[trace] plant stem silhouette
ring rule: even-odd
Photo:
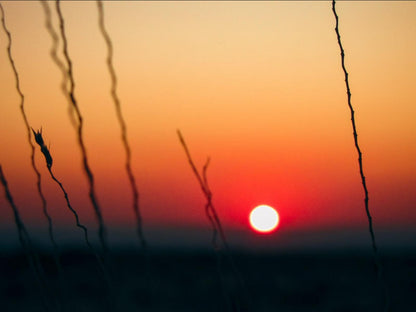
[[[44,0],[40,0],[44,13],[45,17],[45,26],[52,40],[52,46],[50,50],[50,55],[54,63],[56,64],[60,71],[62,76],[61,86],[61,90],[66,97],[68,97],[67,90],[68,80],[67,75],[67,71],[64,63],[59,59],[58,54],[59,37],[58,34],[53,27],[52,23],[51,12],[48,2]],[[76,126],[76,121],[75,119],[73,106],[70,103],[69,97],[68,99],[68,113],[71,122],[73,126]]]
[[[45,156],[46,165],[51,177],[59,186],[64,195],[66,202],[68,208],[75,218],[76,226],[82,230],[84,235],[84,239],[89,250],[95,257],[99,265],[100,270],[103,275],[105,281],[110,291],[112,289],[111,284],[110,277],[105,267],[104,262],[90,242],[87,227],[80,222],[78,214],[71,204],[69,198],[68,194],[65,189],[63,185],[55,176],[52,170],[53,159],[47,147],[44,142],[42,135],[42,129],[35,132],[32,128],[36,143],[40,146],[42,154]]]
[[[68,49],[68,45],[65,30],[64,21],[60,6],[60,0],[56,0],[56,10],[58,15],[61,38],[63,42],[63,52],[67,67],[67,78],[69,82],[69,88],[66,93],[75,112],[77,120],[77,141],[81,151],[83,168],[87,178],[89,186],[89,197],[95,213],[99,228],[98,233],[100,242],[104,253],[104,257],[107,262],[108,255],[108,246],[106,232],[101,210],[96,194],[94,176],[88,162],[87,152],[83,136],[83,129],[84,121],[74,94],[75,82],[73,77],[72,62],[69,56]]]
[[[212,194],[207,183],[206,173],[209,163],[210,159],[208,158],[203,168],[203,172],[202,176],[198,171],[193,161],[188,148],[180,131],[181,130],[177,130],[178,137],[187,157],[187,159],[204,195],[207,201],[205,207],[205,212],[207,217],[210,222],[213,231],[212,244],[215,250],[219,250],[221,248],[218,244],[217,236],[220,235],[221,241],[225,249],[228,249],[228,244],[218,216],[214,207],[212,203]]]
[[[6,198],[12,209],[14,215],[14,219],[18,232],[19,241],[25,253],[31,269],[39,286],[40,290],[43,307],[45,311],[54,311],[50,303],[47,298],[47,287],[44,273],[38,257],[33,248],[30,237],[22,220],[18,209],[16,205],[9,189],[7,180],[3,172],[1,164],[0,165],[0,180],[4,188]]]
[[[6,25],[4,10],[0,2],[1,19],[3,28],[7,36],[8,40],[7,50],[8,58],[12,68],[14,74],[15,80],[15,87],[18,94],[20,98],[20,103],[19,107],[27,132],[27,140],[30,147],[31,153],[30,157],[31,163],[32,168],[36,176],[36,181],[37,191],[42,203],[42,210],[43,214],[47,221],[48,225],[48,231],[49,239],[52,245],[53,249],[53,253],[54,261],[58,271],[58,277],[61,281],[62,277],[62,267],[60,261],[59,253],[59,249],[54,236],[53,226],[53,222],[48,210],[47,202],[42,189],[41,179],[41,175],[36,165],[35,160],[35,147],[31,139],[31,132],[29,124],[25,110],[25,98],[23,93],[20,87],[20,80],[19,76],[12,54],[11,50],[12,46],[12,38],[10,33]],[[61,283],[62,286],[62,280]]]
[[[104,20],[104,10],[102,0],[97,0],[97,5],[99,16],[99,27],[105,41],[107,48],[107,56],[106,61],[111,80],[111,94],[116,110],[117,117],[121,130],[121,139],[124,147],[126,158],[125,163],[125,167],[129,180],[133,198],[133,208],[136,219],[136,231],[142,248],[145,249],[147,244],[143,232],[142,219],[139,207],[139,194],[137,184],[131,168],[131,150],[127,136],[127,127],[122,113],[120,101],[117,92],[117,78],[113,63],[113,47],[111,39],[105,27]]]
[[[224,275],[222,271],[221,260],[221,251],[223,250],[227,258],[236,282],[239,283],[240,290],[238,291],[236,297],[229,293],[224,296],[234,298],[230,298],[233,311],[244,311],[248,308],[243,305],[243,300],[249,300],[243,279],[235,264],[222,226],[218,215],[212,201],[212,193],[209,186],[207,178],[207,170],[211,159],[208,158],[202,169],[202,174],[199,173],[193,161],[186,143],[179,129],[177,131],[178,137],[187,157],[190,166],[195,176],[206,199],[205,209],[205,213],[211,225],[213,233],[211,242],[213,247],[217,254],[218,265],[218,269],[222,283],[221,286],[225,289]],[[220,245],[218,241],[218,235],[220,239]]]
[[[388,288],[384,277],[382,265],[378,252],[378,247],[377,247],[372,218],[369,207],[369,194],[364,173],[362,155],[358,140],[357,127],[356,128],[355,113],[351,101],[351,93],[348,76],[345,64],[345,54],[341,40],[339,29],[339,19],[336,10],[336,1],[332,0],[332,10],[336,21],[335,30],[340,51],[341,59],[341,64],[344,74],[347,93],[347,101],[350,112],[355,147],[358,155],[358,162],[360,175],[365,197],[364,198],[365,209],[368,221],[369,229],[377,274],[383,288],[385,301],[384,306],[384,311],[390,311],[390,304]]]
[[[80,223],[78,215],[76,211],[72,206],[70,202],[69,197],[62,183],[57,179],[53,173],[52,169],[53,159],[47,147],[44,142],[42,135],[42,130],[36,131],[32,129],[35,139],[36,143],[38,144],[41,149],[41,151],[45,158],[47,168],[50,174],[52,179],[58,184],[64,195],[68,208],[74,216],[76,221],[76,226],[83,230],[84,236],[85,241],[89,249],[95,254],[96,254],[94,249],[89,240],[88,234],[88,230],[85,226]]]

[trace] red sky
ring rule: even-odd
[[[196,163],[202,168],[207,156],[212,157],[208,177],[218,212],[227,231],[249,235],[248,214],[258,204],[272,205],[280,212],[280,229],[272,235],[278,242],[296,242],[295,233],[299,233],[300,240],[313,232],[346,229],[346,233],[365,233],[367,223],[344,83],[330,2],[113,2],[105,1],[106,25],[114,44],[114,63],[119,81],[118,90],[132,148],[134,173],[138,182],[145,233],[164,228],[179,233],[183,229],[209,227],[204,212],[204,198],[187,162],[176,135],[176,129],[181,129]],[[415,2],[341,2],[337,5],[359,135],[376,230],[412,229],[416,224],[416,163],[416,139],[414,82],[416,43]],[[73,61],[76,86],[75,94],[85,121],[85,138],[90,164],[96,178],[98,196],[111,237],[111,228],[117,226],[134,231],[131,195],[124,167],[124,152],[110,92],[110,79],[105,64],[106,48],[98,27],[95,2],[62,2],[68,38],[69,52]],[[54,160],[53,169],[65,186],[84,223],[94,228],[95,222],[74,130],[68,118],[67,103],[59,88],[61,77],[49,54],[51,40],[44,26],[44,15],[39,2],[2,2],[8,27],[13,39],[12,51],[19,74],[29,123],[35,129],[41,128]],[[2,130],[0,160],[24,219],[30,227],[44,228],[45,223],[35,185],[35,176],[30,166],[30,151],[19,107],[19,99],[6,50],[7,40],[4,31],[0,31],[0,126]],[[37,151],[36,158],[52,215],[58,226],[70,226],[74,223],[59,189],[49,178],[42,155]],[[12,212],[1,195],[0,227],[7,228],[12,224]],[[53,9],[55,27],[58,20]]]

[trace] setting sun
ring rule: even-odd
[[[251,211],[249,218],[250,224],[253,229],[258,232],[264,233],[268,233],[276,229],[279,223],[279,215],[275,209],[267,205],[259,205]]]

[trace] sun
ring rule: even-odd
[[[252,228],[256,231],[262,233],[269,233],[275,230],[279,223],[279,216],[276,210],[270,206],[266,205],[259,205],[252,210],[249,216],[249,221]]]

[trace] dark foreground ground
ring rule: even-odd
[[[366,311],[381,311],[383,297],[377,280],[371,255],[358,252],[298,252],[269,254],[243,253],[234,253],[233,258],[239,273],[234,273],[227,257],[219,258],[211,251],[171,251],[154,251],[148,258],[150,264],[146,265],[145,256],[126,251],[112,252],[111,258],[112,290],[109,292],[95,258],[83,252],[68,251],[62,255],[63,272],[61,288],[52,255],[41,253],[41,261],[45,268],[50,295],[46,297],[49,304],[60,300],[61,310],[57,304],[48,311],[144,311],[254,311],[258,312],[275,311],[299,312],[304,311]],[[42,289],[36,281],[24,254],[12,254],[2,252],[0,260],[0,311],[44,311],[42,304]],[[390,290],[392,311],[416,311],[416,252],[397,252],[383,255],[384,267]],[[112,305],[109,293],[113,295],[116,308],[111,310]]]

